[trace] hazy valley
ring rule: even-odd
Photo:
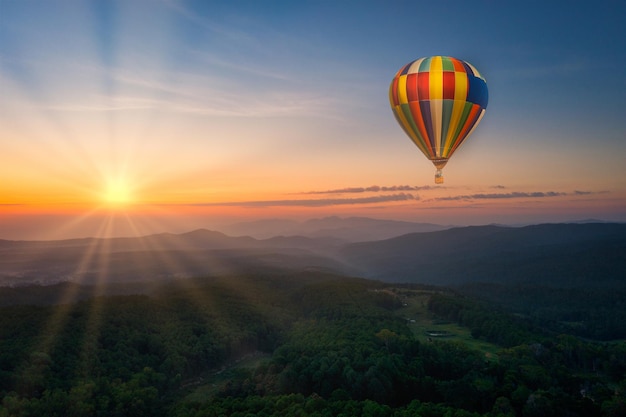
[[[298,224],[279,220],[235,225],[229,228],[243,233],[248,228],[249,234],[230,236],[218,231],[198,230],[181,234],[166,233],[132,238],[92,238],[51,241],[18,241],[0,240],[0,286],[21,286],[34,283],[43,284],[71,281],[84,284],[165,280],[246,270],[255,266],[300,269],[319,269],[385,281],[453,286],[479,282],[569,287],[583,287],[590,285],[623,288],[626,266],[626,225],[617,223],[545,224],[520,227],[494,226],[449,227],[426,224],[358,218],[343,219],[331,217]],[[303,232],[298,235],[280,234],[263,238],[249,236],[267,234],[270,226],[290,224],[289,230]],[[367,236],[384,236],[371,242],[363,239]]]

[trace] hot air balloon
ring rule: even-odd
[[[442,169],[456,150],[469,136],[483,117],[488,103],[488,93],[486,81],[470,63],[455,58],[443,56],[433,56],[418,59],[403,66],[396,74],[391,83],[389,90],[389,100],[396,119],[405,132],[436,168],[435,183],[443,183]]]

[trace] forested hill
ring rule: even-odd
[[[538,284],[560,287],[603,286],[626,287],[626,224],[602,223],[583,224],[544,224],[517,228],[496,226],[482,226],[458,228],[428,233],[415,233],[381,241],[349,244],[340,252],[349,263],[359,266],[364,276],[395,282],[416,282],[442,285],[461,284],[475,282]]]
[[[622,343],[601,344],[546,332],[531,322],[444,289],[412,285],[399,286],[317,272],[300,272],[257,269],[255,273],[181,280],[157,285],[150,295],[105,296],[51,306],[18,305],[0,308],[0,416],[144,416],[159,417],[264,416],[271,417],[312,416],[446,417],[623,416],[626,409],[626,346]],[[65,287],[68,292],[77,291],[76,287]]]

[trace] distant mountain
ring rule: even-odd
[[[92,250],[123,251],[133,250],[166,249],[211,248],[238,247],[247,247],[255,245],[256,240],[249,237],[230,237],[220,232],[203,229],[193,231],[181,234],[162,233],[138,237],[92,238],[84,238],[43,241],[22,241],[0,240],[0,251],[18,248],[36,249],[59,248],[69,248],[88,247]]]
[[[259,239],[265,239],[277,236],[284,236],[303,235],[298,232],[301,222],[284,219],[264,219],[260,220],[243,222],[218,227],[219,230],[231,236],[250,236]]]
[[[585,286],[597,282],[607,285],[626,287],[626,224],[604,223],[587,223],[583,224],[547,224],[515,228],[498,226],[483,226],[456,228],[438,232],[410,234],[382,241],[349,244],[340,251],[346,261],[360,268],[362,276],[396,282],[412,282],[445,285],[453,285],[471,282],[489,282],[551,285],[565,287]]]
[[[345,272],[351,269],[332,258],[336,248],[345,242],[332,238],[282,237],[260,240],[249,237],[231,237],[219,232],[203,229],[181,234],[160,234],[128,238],[93,238],[52,241],[18,241],[0,240],[0,286],[23,285],[35,283],[47,285],[65,281],[88,282],[135,282],[143,280],[160,280],[212,274],[232,273],[245,268],[264,267],[268,266],[299,269],[316,268]]]
[[[292,270],[318,269],[392,282],[408,282],[441,285],[461,285],[478,282],[523,285],[547,285],[563,288],[586,287],[593,284],[609,288],[626,288],[626,224],[598,223],[547,224],[521,227],[490,226],[474,226],[427,232],[409,233],[387,239],[364,242],[348,243],[340,237],[354,239],[360,236],[399,233],[403,230],[442,226],[359,218],[343,218],[331,217],[304,222],[298,225],[301,232],[308,232],[310,236],[277,236],[261,240],[248,236],[232,237],[220,232],[201,229],[181,234],[158,234],[141,237],[100,239],[96,238],[53,241],[0,241],[0,286],[26,285],[36,283],[48,285],[65,281],[88,283],[159,281],[207,275],[228,274],[265,268]]]
[[[330,237],[351,242],[378,240],[386,239],[410,233],[432,232],[446,229],[450,227],[428,223],[423,223],[355,217],[344,218],[335,216],[325,217],[326,218],[313,219],[302,222],[298,222],[291,220],[272,219],[238,223],[220,228],[224,233],[234,236],[251,236],[261,239],[277,236],[303,236],[316,238],[321,237]]]
[[[304,248],[325,247],[329,245],[337,245],[344,242],[337,239],[329,238],[310,238],[301,236],[279,237],[267,239],[258,239],[248,236],[232,237],[220,232],[202,229],[180,234],[165,233],[136,237],[94,238],[88,238],[42,241],[22,241],[0,240],[0,253],[15,250],[42,250],[76,248],[87,248],[91,251],[121,252],[126,251],[171,250],[206,249],[236,249],[259,248],[278,246]]]

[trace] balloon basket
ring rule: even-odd
[[[442,184],[444,183],[444,179],[443,174],[441,169],[439,169],[436,171],[435,178],[435,183],[438,184]]]

